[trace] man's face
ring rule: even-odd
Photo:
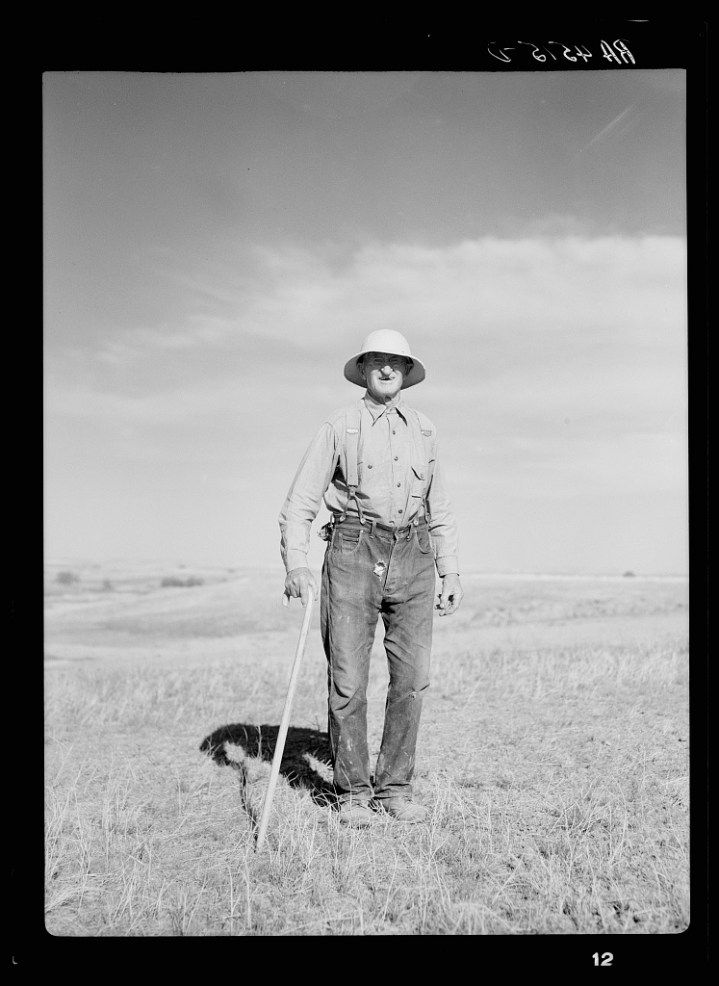
[[[408,360],[404,357],[390,354],[373,352],[365,354],[360,366],[360,370],[370,394],[375,400],[381,403],[388,403],[398,394],[401,389],[409,368]]]

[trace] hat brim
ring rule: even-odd
[[[361,352],[354,356],[345,364],[344,371],[345,378],[351,382],[361,387],[366,387],[366,381],[362,376],[358,364],[359,359],[367,353]],[[426,374],[425,368],[421,361],[413,356],[404,358],[411,359],[413,364],[412,368],[403,381],[401,389],[406,389],[423,381]]]

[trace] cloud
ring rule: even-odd
[[[685,248],[683,240],[667,237],[585,239],[577,236],[507,240],[491,239],[464,241],[441,248],[406,244],[368,244],[339,266],[311,251],[264,252],[268,267],[275,280],[253,312],[264,320],[269,333],[286,333],[289,325],[302,330],[308,345],[326,337],[330,326],[341,326],[344,333],[369,326],[402,324],[421,338],[441,335],[451,328],[455,337],[471,340],[481,328],[485,337],[495,337],[509,326],[527,338],[543,331],[554,333],[586,324],[602,325],[610,335],[624,334],[628,322],[634,329],[657,317],[662,323],[683,313]]]
[[[298,343],[300,364],[305,354],[320,354],[315,367],[338,366],[372,328],[400,328],[430,370],[422,399],[459,402],[481,412],[490,423],[523,419],[531,433],[543,419],[570,416],[578,423],[604,419],[613,427],[621,420],[630,428],[635,412],[644,428],[653,417],[680,412],[685,395],[686,305],[685,244],[681,239],[656,237],[588,239],[575,237],[465,241],[443,248],[404,244],[368,244],[339,267],[297,250],[272,257],[277,280],[253,314],[254,324],[266,326],[267,338],[282,331]]]
[[[421,344],[447,338],[511,349],[506,333],[522,341],[593,330],[605,340],[661,333],[674,338],[683,328],[685,300],[685,242],[677,237],[607,237],[590,239],[575,234],[508,239],[488,238],[432,247],[417,244],[369,243],[351,252],[326,244],[311,248],[262,248],[235,260],[244,266],[240,277],[229,262],[206,261],[206,269],[187,274],[178,270],[171,284],[157,289],[182,298],[183,310],[180,316],[173,302],[173,319],[154,325],[117,322],[117,331],[99,339],[99,355],[109,363],[124,358],[142,359],[156,351],[201,349],[221,351],[241,348],[247,336],[296,344],[297,352],[315,350],[340,337],[352,343],[372,327],[401,326]]]
[[[331,245],[258,251],[238,278],[227,264],[198,271],[195,280],[177,275],[185,312],[175,320],[124,326],[116,333],[104,333],[92,347],[52,348],[45,365],[46,485],[48,501],[69,512],[70,520],[61,522],[54,506],[49,527],[82,532],[84,512],[100,508],[110,533],[125,521],[111,519],[113,502],[135,503],[148,538],[171,490],[186,513],[185,528],[207,523],[207,502],[212,502],[218,531],[235,523],[238,509],[257,518],[258,539],[274,536],[277,509],[313,432],[331,410],[358,397],[360,391],[342,379],[342,365],[372,328],[400,328],[429,369],[425,384],[407,393],[407,400],[426,411],[438,424],[444,469],[467,543],[472,542],[477,504],[491,528],[511,533],[551,507],[557,526],[567,511],[604,531],[607,505],[621,503],[641,523],[639,504],[650,498],[660,516],[666,503],[686,502],[686,285],[684,241],[666,237],[590,239],[575,235],[462,241],[442,246],[370,243],[352,252]],[[645,525],[636,537],[652,538],[655,525]],[[82,507],[74,506],[78,488],[85,491]],[[550,536],[543,565],[553,559]]]
[[[430,405],[451,402],[463,410],[480,442],[518,433],[537,443],[567,418],[584,437],[661,429],[669,419],[682,426],[685,398],[686,301],[685,242],[676,237],[567,237],[463,240],[446,246],[370,242],[352,252],[328,245],[257,250],[238,278],[227,263],[202,270],[184,281],[186,312],[177,324],[140,325],[100,339],[93,359],[48,360],[47,413],[163,425],[242,416],[271,396],[320,413],[321,401],[350,398],[340,368],[370,330],[383,327],[401,329],[430,370],[421,395]],[[465,438],[468,425],[457,430]]]

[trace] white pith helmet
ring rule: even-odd
[[[354,355],[346,364],[344,368],[344,376],[351,382],[362,387],[366,387],[366,382],[361,375],[358,364],[361,357],[370,352],[376,352],[402,356],[412,361],[412,366],[405,377],[401,389],[405,389],[421,382],[425,377],[425,368],[422,362],[411,354],[409,345],[405,337],[395,330],[383,329],[373,331],[365,338],[361,351]]]

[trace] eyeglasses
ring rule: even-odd
[[[366,366],[379,367],[389,365],[393,368],[403,368],[401,369],[411,368],[413,362],[404,356],[389,354],[369,353],[364,355],[362,361]]]

